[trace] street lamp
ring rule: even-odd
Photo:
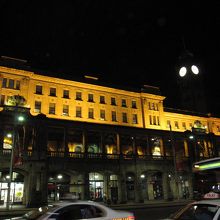
[[[17,124],[15,121],[15,125],[13,127],[13,133],[11,134],[7,134],[8,138],[10,136],[12,136],[11,154],[10,161],[9,174],[8,183],[7,200],[6,205],[6,209],[9,210],[10,198],[11,189],[11,185],[13,174],[13,168],[14,152],[14,148],[16,145],[16,124]],[[18,122],[23,122],[25,120],[24,116],[20,115],[16,118]]]

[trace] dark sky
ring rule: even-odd
[[[218,81],[218,66],[220,62],[220,1],[178,1],[122,0],[88,0],[54,1],[18,1],[0,0],[0,55],[26,59],[31,66],[39,69],[66,73],[73,77],[86,74],[98,76],[103,81],[134,86],[146,84],[160,87],[162,95],[167,96],[166,105],[170,107],[175,107],[177,102],[176,92],[177,86],[176,82],[177,74],[175,68],[178,58],[184,47],[192,53],[199,64],[205,80],[205,87],[209,102],[209,108],[211,112],[220,112],[220,104],[213,99],[220,99],[220,87]]]

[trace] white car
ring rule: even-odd
[[[175,213],[173,214],[169,217],[163,220],[220,220],[220,199],[211,199],[213,200],[207,199],[209,200],[205,200],[197,201],[193,202],[187,205],[186,206]]]
[[[31,211],[27,213],[21,217],[11,218],[13,220],[31,219],[32,220],[73,220],[80,219],[113,220],[134,220],[135,218],[134,214],[131,212],[126,211],[114,210],[102,204],[96,202],[90,201],[75,201],[71,202],[67,201],[63,201],[63,202],[54,203],[54,204],[38,208],[38,209]]]

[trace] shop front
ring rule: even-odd
[[[9,202],[12,204],[22,204],[23,199],[24,185],[23,176],[17,173],[13,172],[13,178],[12,178],[10,194],[10,198]],[[0,172],[0,205],[2,206],[6,206],[8,193],[8,189],[9,175],[7,172]]]

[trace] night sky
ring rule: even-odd
[[[178,107],[178,98],[176,94],[177,85],[176,80],[178,76],[175,68],[180,54],[185,48],[193,54],[201,69],[204,79],[206,92],[209,102],[209,111],[215,113],[220,112],[220,86],[218,82],[218,66],[220,62],[220,1],[170,1],[143,1],[135,0],[131,1],[113,0],[37,1],[16,1],[0,0],[0,55],[14,57],[27,60],[31,67],[67,75],[73,78],[87,74],[99,77],[101,81],[127,85],[134,87],[146,84],[160,87],[162,95],[166,96],[165,105],[169,107]]]

